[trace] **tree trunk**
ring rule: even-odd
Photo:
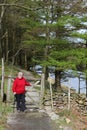
[[[80,74],[78,78],[79,79],[78,88],[78,92],[80,95]]]
[[[49,29],[48,25],[49,21],[50,10],[48,5],[48,7],[46,11],[46,38],[47,44],[45,48],[43,49],[45,49],[44,52],[44,60],[47,61],[48,57],[48,50],[50,37]],[[45,80],[47,80],[48,76],[48,69],[46,65],[44,68]]]
[[[25,66],[24,66],[27,71],[27,55],[25,51]]]
[[[86,75],[86,99],[87,97],[87,73]],[[86,41],[86,50],[87,48],[87,39]],[[87,63],[86,65],[86,70],[87,68]]]
[[[55,88],[59,93],[61,90],[61,71],[57,70],[55,70]]]
[[[1,97],[3,100],[4,88],[4,59],[2,57],[2,74],[1,87]]]
[[[8,31],[6,31],[6,63],[8,63]]]
[[[2,31],[3,33],[2,28],[2,22],[5,10],[5,7],[3,5],[1,9],[0,20],[0,36],[1,42],[0,40],[1,44],[1,48],[2,58],[4,57],[3,54],[4,56],[4,51],[3,51],[5,47],[4,45],[3,47],[3,40],[2,42],[3,37],[2,39],[3,35]],[[5,1],[4,2],[5,4]]]
[[[86,77],[86,99],[87,97],[87,75]]]
[[[43,71],[43,72],[45,75],[45,81],[48,77],[48,75],[47,72],[48,74],[47,67],[47,66],[44,66]],[[46,62],[47,58],[48,48],[48,46],[45,47],[44,59]]]

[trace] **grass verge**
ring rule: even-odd
[[[0,130],[5,130],[5,129],[7,125],[7,119],[8,113],[12,112],[12,109],[10,103],[6,104],[7,103],[2,103],[0,99]]]

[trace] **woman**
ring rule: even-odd
[[[16,108],[17,106],[18,113],[20,111],[24,112],[26,110],[25,101],[25,87],[27,86],[31,86],[30,82],[27,82],[25,78],[24,79],[23,74],[24,73],[20,72],[18,73],[18,77],[14,80],[12,88],[12,90],[14,94],[16,99],[17,104]]]

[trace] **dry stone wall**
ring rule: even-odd
[[[87,115],[87,99],[85,95],[83,95],[75,93],[71,93],[70,96],[70,107],[72,107],[78,110],[81,114],[86,115]],[[62,109],[67,109],[68,107],[68,101],[69,103],[68,97],[68,93],[55,93],[53,96],[53,107],[55,111]],[[47,96],[46,94],[44,101],[44,105],[47,106],[51,105],[51,101],[50,94],[48,94]]]

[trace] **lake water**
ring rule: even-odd
[[[78,92],[79,79],[76,77],[72,77],[74,78],[67,77],[68,80],[62,82],[61,84],[69,87],[73,88]],[[80,93],[86,93],[86,84],[85,80],[81,80],[80,83]],[[35,69],[38,74],[41,75],[42,71],[42,67],[38,65],[36,65]],[[50,73],[50,77],[54,79],[55,78],[54,73]],[[68,73],[71,73],[72,71],[73,70],[69,70]],[[80,73],[82,72],[77,72]],[[83,75],[82,76],[83,78]]]
[[[76,92],[78,92],[79,84],[79,79],[76,77],[72,77],[74,78],[67,77],[67,80],[66,81],[62,81],[61,85],[62,85],[72,88],[76,90]],[[86,84],[85,80],[81,80],[80,83],[80,93],[86,93]],[[54,79],[55,77],[53,73],[49,75],[51,76],[50,77]]]
[[[70,86],[72,88],[76,89],[77,93],[78,91],[78,89],[79,81],[77,77],[73,78],[69,78],[69,82],[64,82],[61,84],[68,86],[69,87]],[[85,79],[84,81],[80,81],[80,92],[82,93],[86,93],[86,86]]]

